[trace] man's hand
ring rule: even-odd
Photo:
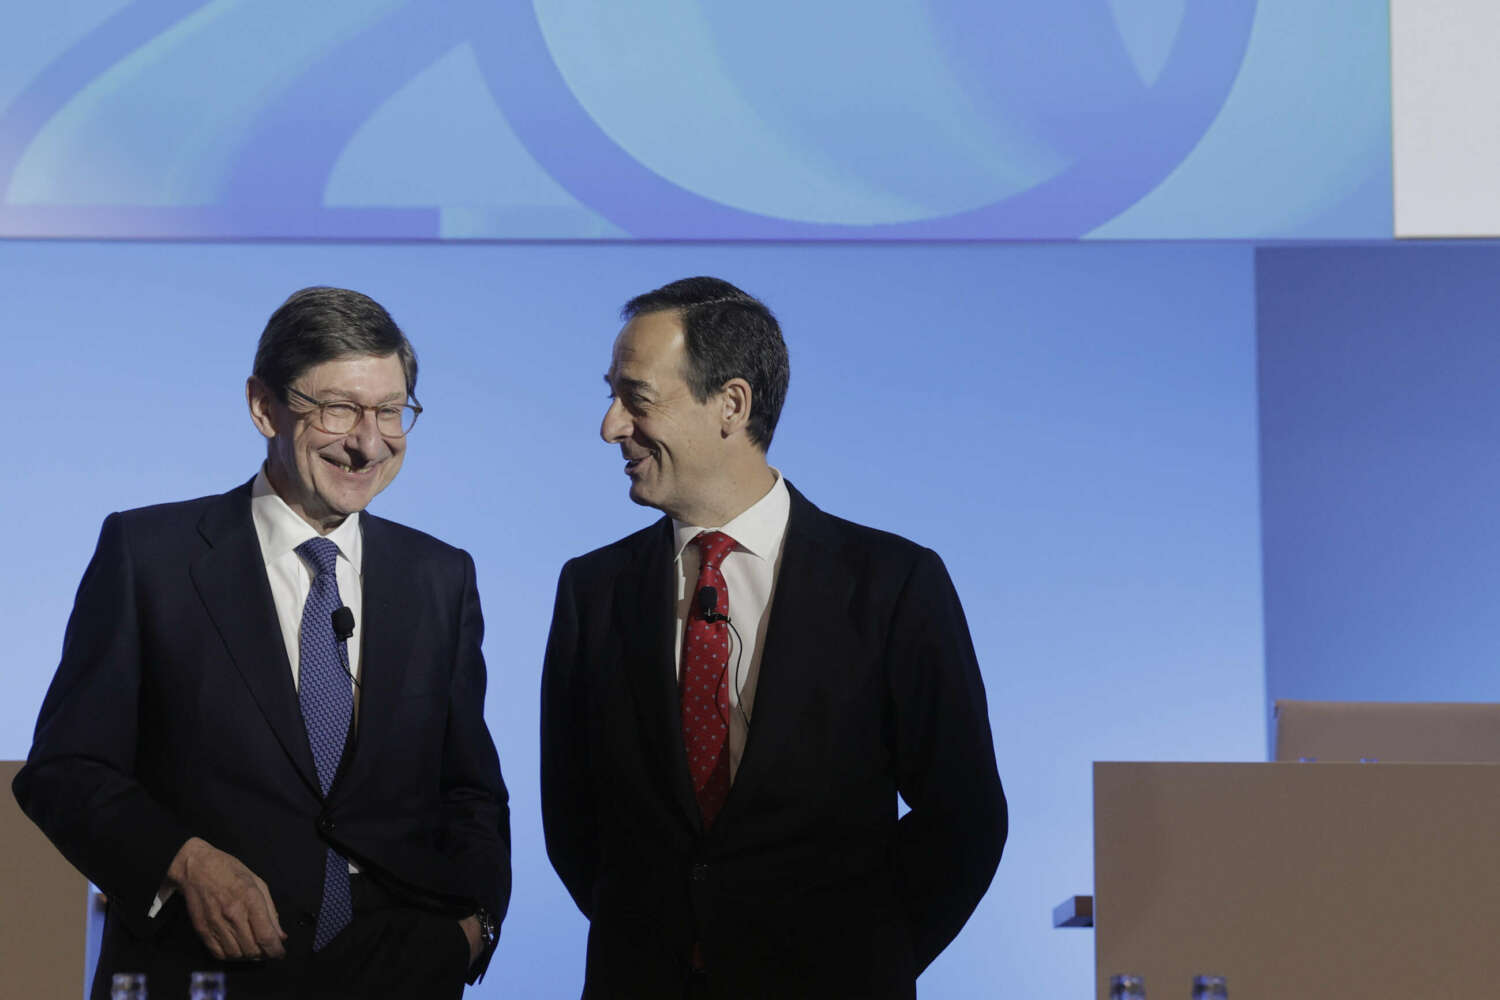
[[[460,920],[460,925],[469,941],[470,967],[475,962],[482,952],[484,945],[478,915],[470,915]]]
[[[166,882],[184,897],[194,929],[211,954],[219,960],[281,958],[285,956],[284,942],[287,936],[281,927],[275,906],[264,882],[237,859],[194,836],[181,847],[168,868]]]

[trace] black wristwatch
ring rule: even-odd
[[[475,915],[478,921],[480,933],[484,946],[484,950],[488,950],[494,947],[498,942],[499,926],[492,916],[484,908],[480,907],[476,911]]]

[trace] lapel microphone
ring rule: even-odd
[[[346,606],[341,606],[333,611],[331,615],[331,625],[336,637],[339,642],[346,642],[352,635],[355,629],[355,620],[352,610]]]
[[[354,677],[348,663],[345,644],[353,634],[355,629],[355,619],[352,610],[346,606],[340,606],[331,613],[331,625],[336,638],[336,647],[338,651],[341,666],[354,684],[356,688],[360,687],[358,679]]]
[[[741,686],[739,678],[741,657],[743,653],[743,641],[729,616],[716,612],[718,596],[717,588],[707,585],[697,592],[698,613],[701,619],[709,623],[724,622],[728,625],[735,638],[736,652],[733,680],[736,696],[736,704],[748,727],[751,718],[739,700]],[[723,670],[728,671],[727,661]],[[729,720],[724,719],[726,726]]]
[[[699,614],[702,620],[710,623],[721,622],[730,623],[730,618],[726,615],[717,613],[716,608],[718,596],[716,587],[706,586],[699,590],[697,597]]]

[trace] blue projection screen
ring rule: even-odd
[[[1366,0],[1057,1],[1003,5],[979,0],[765,0],[751,5],[679,0],[444,0],[255,0],[76,0],[61,4],[8,5],[0,38],[0,236],[403,239],[915,239],[1386,238],[1392,233],[1387,5]]]
[[[544,858],[538,807],[537,701],[540,664],[557,571],[564,559],[637,529],[655,515],[629,503],[618,454],[596,436],[606,402],[602,382],[621,302],[684,274],[716,273],[765,298],[783,321],[792,356],[791,393],[770,458],[812,501],[835,513],[910,536],[943,554],[964,601],[985,675],[999,767],[1012,805],[1012,835],[993,887],[965,931],[920,981],[924,997],[1084,997],[1093,989],[1093,935],[1050,928],[1051,907],[1092,887],[1090,762],[1097,759],[1254,760],[1264,756],[1252,250],[1234,246],[1056,246],[322,245],[24,242],[0,242],[0,295],[7,304],[12,472],[0,509],[10,566],[0,607],[9,650],[0,703],[0,755],[24,756],[75,588],[103,517],[111,510],[222,491],[251,477],[263,453],[242,399],[255,339],[268,314],[292,289],[319,282],[360,288],[387,304],[419,349],[424,413],[399,478],[372,508],[470,549],[478,564],[491,677],[486,709],[513,795],[515,894],[498,955],[476,996],[577,997],[586,927]]]

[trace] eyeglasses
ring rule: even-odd
[[[376,426],[381,434],[388,437],[401,437],[409,433],[424,408],[414,400],[408,404],[385,403],[374,406],[366,406],[346,400],[321,401],[286,386],[287,394],[314,408],[313,424],[319,429],[330,434],[347,434],[359,424],[366,411],[374,411],[376,418]]]

